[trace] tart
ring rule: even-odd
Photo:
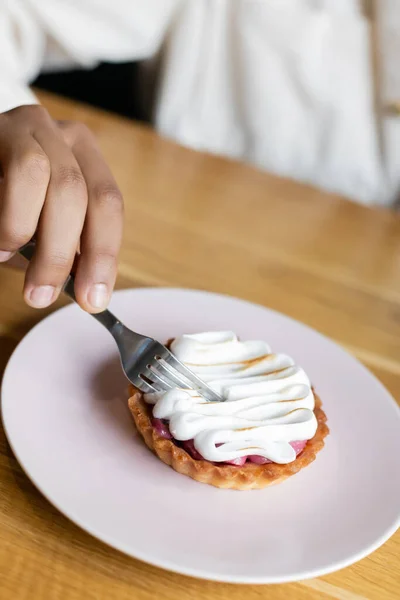
[[[220,488],[241,490],[260,489],[283,481],[313,462],[324,445],[324,439],[329,432],[320,399],[311,386],[305,373],[286,355],[274,354],[264,342],[241,342],[232,332],[214,332],[183,336],[169,342],[170,349],[183,362],[215,387],[227,400],[222,403],[208,403],[196,394],[191,395],[182,390],[171,390],[162,394],[144,394],[136,387],[130,386],[129,406],[137,429],[148,447],[163,462],[179,473],[200,482]]]

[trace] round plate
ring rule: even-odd
[[[104,542],[132,556],[170,570],[207,579],[246,583],[277,583],[318,576],[349,565],[379,547],[398,528],[400,512],[400,420],[398,407],[383,386],[357,361],[332,342],[311,329],[271,310],[229,297],[204,292],[172,289],[141,289],[116,292],[110,308],[130,327],[163,341],[180,334],[210,330],[233,330],[243,339],[264,339],[277,351],[287,352],[306,369],[321,397],[331,432],[315,462],[282,484],[260,491],[233,491],[216,489],[175,473],[148,450],[137,435],[127,405],[126,381],[122,375],[112,337],[93,319],[73,305],[56,312],[36,326],[18,346],[7,367],[2,388],[2,411],[7,437],[21,465],[40,491],[67,517]]]

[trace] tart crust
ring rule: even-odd
[[[315,436],[308,441],[304,449],[292,463],[284,464],[269,463],[264,465],[250,463],[240,466],[213,463],[206,460],[197,460],[193,458],[181,447],[172,440],[163,438],[155,429],[152,424],[152,406],[147,404],[144,399],[141,391],[130,385],[129,407],[134,419],[136,427],[147,445],[164,463],[170,466],[176,471],[197,481],[220,488],[240,490],[259,489],[281,482],[293,475],[315,460],[316,454],[324,447],[324,439],[329,432],[326,422],[327,418],[321,407],[321,401],[318,395],[314,392],[315,400],[315,407],[314,411],[318,424]]]

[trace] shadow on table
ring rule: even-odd
[[[3,374],[5,368],[12,353],[18,344],[20,342],[16,339],[5,335],[0,335],[0,373]]]
[[[128,398],[129,394],[128,390],[129,382],[123,372],[118,354],[116,354],[100,365],[93,375],[91,383],[93,400],[95,404],[94,409],[98,416],[100,412],[102,421],[106,422],[107,426],[116,430],[118,441],[122,442],[126,442],[132,446],[132,451],[135,451],[135,445],[131,442],[138,434],[133,422],[133,419],[128,406]]]

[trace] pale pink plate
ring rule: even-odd
[[[268,309],[228,297],[203,292],[167,289],[140,289],[115,293],[111,308],[129,327],[162,340],[187,332],[234,329],[242,338],[265,339],[278,351],[288,352],[306,369],[321,396],[331,430],[325,447],[314,463],[284,483],[262,491],[239,492],[214,489],[175,473],[153,456],[137,436],[127,406],[126,383],[120,369],[113,341],[104,329],[75,305],[62,309],[40,323],[23,339],[8,364],[2,388],[2,414],[9,442],[24,470],[44,495],[71,520],[107,544],[130,555],[166,569],[203,578],[230,582],[259,583],[283,582],[318,576],[349,565],[381,546],[398,528],[400,513],[400,411],[388,392],[363,366],[332,342],[305,326]]]

